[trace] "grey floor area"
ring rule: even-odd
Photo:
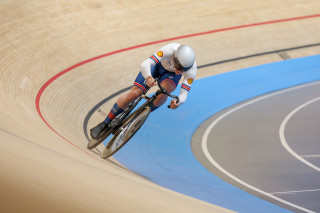
[[[261,96],[235,105],[211,117],[198,128],[192,139],[192,149],[197,159],[210,171],[224,180],[255,195],[278,205],[297,212],[320,212],[320,97],[320,82],[314,82]],[[281,126],[289,116],[282,131],[284,139],[280,140]],[[203,143],[207,144],[207,153],[203,147]],[[216,164],[209,160],[208,155],[212,157]],[[209,131],[209,126],[219,120]],[[287,147],[281,143],[286,139]],[[202,136],[207,132],[207,140]],[[288,149],[292,150],[296,155],[291,154]],[[298,160],[297,156],[305,161]]]

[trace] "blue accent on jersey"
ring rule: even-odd
[[[150,56],[151,59],[157,64],[160,62],[155,55]]]
[[[191,88],[192,87],[187,86],[189,85],[183,84],[182,84],[181,88],[187,90],[189,92]]]

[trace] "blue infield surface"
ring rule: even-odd
[[[191,149],[191,137],[200,124],[216,113],[232,105],[263,94],[309,82],[320,80],[320,55],[283,61],[239,70],[194,81],[186,103],[177,110],[169,110],[166,106],[160,108],[151,114],[145,124],[140,130],[114,157],[127,168],[147,178],[153,182],[167,188],[201,200],[239,212],[291,212],[283,208],[277,206],[252,195],[225,182],[210,172],[199,163],[194,156]],[[178,96],[180,88],[173,93]]]

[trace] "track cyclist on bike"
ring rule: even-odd
[[[96,140],[103,131],[107,129],[109,124],[115,117],[121,113],[134,101],[139,97],[147,92],[148,89],[156,85],[154,78],[160,79],[160,85],[170,93],[175,90],[182,76],[184,77],[181,88],[179,97],[180,101],[178,104],[175,98],[170,102],[170,108],[175,109],[185,102],[189,91],[197,73],[197,67],[195,59],[195,54],[193,50],[190,46],[184,45],[177,43],[170,43],[160,49],[141,64],[141,71],[136,78],[134,84],[129,92],[121,96],[114,105],[106,119],[90,130],[91,137]],[[155,110],[165,103],[167,99],[167,95],[159,95],[155,101],[151,104],[151,111]]]

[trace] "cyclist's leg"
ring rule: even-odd
[[[160,78],[161,86],[167,90],[169,94],[170,93],[173,92],[176,88],[181,78],[181,75],[176,75],[176,74],[171,72],[165,71],[161,76]],[[157,98],[152,104],[151,107],[151,111],[154,111],[166,102],[168,96],[163,94],[160,94]]]
[[[144,94],[142,90],[135,86],[132,86],[132,87],[129,92],[119,97],[119,98],[116,103],[119,107],[125,110],[129,105],[129,104],[133,102],[139,97],[143,94]]]
[[[124,111],[129,105],[129,104],[133,102],[139,97],[143,94],[146,93],[148,87],[146,86],[146,82],[144,78],[140,72],[136,78],[134,84],[130,90],[130,91],[123,95],[118,98],[112,109],[108,115],[104,122],[108,124],[118,115]]]
[[[153,111],[160,107],[162,105],[166,102],[168,96],[163,94],[160,94],[153,102],[151,105],[151,111]],[[167,90],[169,94],[175,90],[176,86],[172,84],[172,83],[167,80],[165,80],[161,82],[161,86]]]
[[[110,112],[108,116],[104,122],[108,124],[118,115],[124,111],[129,105],[129,104],[133,102],[139,97],[143,94],[145,94],[149,88],[146,83],[146,81],[141,72],[139,72],[130,91],[127,93],[119,97],[119,98]],[[160,65],[160,63],[156,65],[156,66],[151,68],[151,73],[153,77],[158,77],[159,75],[158,68]]]
[[[108,115],[105,119],[105,120],[100,123],[96,126],[94,128],[90,129],[90,133],[92,138],[96,139],[100,136],[103,131],[107,129],[108,126],[113,119],[124,111],[129,105],[131,103],[137,99],[139,97],[146,92],[146,86],[144,86],[144,82],[145,80],[140,72],[135,81],[134,85],[130,90],[130,91],[123,95],[118,98],[118,99],[110,111]]]
[[[108,124],[118,115],[124,111],[129,105],[131,103],[134,101],[144,93],[138,88],[134,86],[130,89],[130,91],[125,94],[124,94],[118,98],[118,99],[109,113],[107,117],[104,122]]]

